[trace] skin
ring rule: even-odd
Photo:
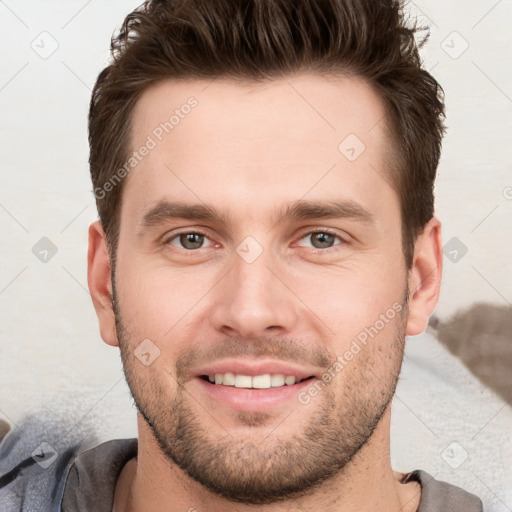
[[[355,77],[328,78],[303,74],[256,85],[223,80],[163,82],[145,91],[136,106],[132,122],[132,150],[139,148],[154,129],[192,95],[199,103],[131,172],[124,183],[119,243],[114,277],[101,223],[90,225],[88,281],[104,342],[120,347],[127,379],[138,406],[139,455],[124,467],[116,488],[115,511],[249,511],[259,507],[272,512],[293,510],[354,511],[416,511],[421,493],[417,483],[400,484],[403,475],[393,471],[390,462],[390,404],[400,369],[405,335],[421,334],[438,300],[442,259],[440,222],[433,217],[415,243],[413,266],[407,271],[402,250],[399,200],[387,172],[391,153],[383,103],[371,88]],[[378,333],[307,405],[293,399],[265,411],[237,411],[208,397],[193,376],[195,368],[222,355],[291,361],[320,375],[342,354],[365,328],[372,325],[395,305],[402,309]],[[277,211],[298,200],[315,202],[352,201],[371,214],[371,222],[357,217],[333,217],[317,219],[276,219]],[[223,220],[169,219],[144,227],[143,216],[161,200],[210,205],[224,214]],[[348,134],[356,134],[367,148],[353,163],[337,149]],[[150,366],[142,365],[133,353],[143,339],[150,339],[161,353]],[[258,258],[250,264],[235,249],[250,235],[263,249]],[[204,233],[203,247],[185,249],[176,234]],[[326,230],[335,235],[319,248],[312,233]]]

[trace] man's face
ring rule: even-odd
[[[326,79],[305,75],[248,87],[225,80],[169,82],[148,89],[137,103],[132,123],[132,150],[152,146],[127,178],[123,195],[115,280],[116,326],[126,375],[136,403],[167,457],[207,488],[234,501],[261,504],[299,493],[329,478],[346,466],[370,437],[391,400],[400,369],[407,318],[407,275],[402,250],[399,199],[389,182],[386,150],[389,146],[382,103],[367,85],[353,78]],[[237,386],[280,384],[280,374],[308,379],[296,384],[248,390]],[[210,383],[208,375],[235,373],[236,386]],[[179,109],[179,119],[166,134],[161,126]],[[193,108],[181,108],[191,96],[198,102]],[[271,375],[253,380],[237,376]]]

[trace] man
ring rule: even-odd
[[[60,464],[51,503],[58,510],[245,512],[256,508],[271,511],[481,511],[481,500],[461,489],[435,480],[421,470],[402,475],[391,469],[389,447],[391,403],[401,366],[405,337],[422,333],[438,299],[442,260],[440,224],[433,214],[433,187],[442,139],[444,107],[440,85],[420,66],[414,28],[405,26],[399,2],[366,0],[221,0],[151,1],[129,15],[113,44],[113,63],[100,74],[93,93],[89,120],[91,173],[100,218],[89,230],[88,282],[104,342],[120,348],[125,374],[138,410],[138,440],[117,440],[83,451],[77,448]],[[3,476],[5,488],[30,478],[31,464]]]

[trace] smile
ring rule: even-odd
[[[233,386],[237,388],[258,389],[265,389],[286,386],[290,386],[301,382],[307,379],[301,379],[292,375],[286,376],[283,374],[265,374],[253,376],[231,373],[233,372],[228,372],[224,373],[218,373],[214,375],[202,376],[203,379],[208,379],[210,383],[226,386]]]

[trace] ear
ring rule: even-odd
[[[416,240],[412,266],[409,272],[408,280],[409,292],[409,315],[407,325],[407,335],[411,336],[421,334],[427,328],[428,320],[438,302],[442,273],[443,256],[442,249],[441,225],[438,219],[433,217]]]
[[[98,318],[101,336],[106,343],[113,346],[119,346],[115,324],[115,319],[111,296],[112,292],[111,269],[110,260],[107,248],[106,235],[100,222],[96,221],[89,226],[88,271],[88,283],[89,289],[95,310]]]

